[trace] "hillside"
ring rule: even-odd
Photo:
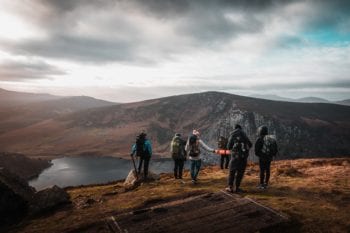
[[[175,132],[179,132],[186,136],[195,128],[199,129],[204,140],[210,145],[215,147],[218,134],[228,135],[236,123],[241,124],[252,141],[255,141],[257,127],[263,124],[268,125],[271,133],[276,134],[280,148],[280,159],[285,158],[350,155],[350,107],[333,104],[315,103],[298,103],[274,101],[252,98],[217,92],[207,92],[203,93],[175,96],[133,103],[116,105],[90,109],[39,122],[30,126],[10,131],[0,135],[0,146],[9,151],[19,152],[34,156],[42,156],[83,155],[87,154],[100,155],[111,155],[125,157],[129,154],[130,146],[134,141],[136,136],[142,129],[146,130],[152,142],[156,156],[167,157],[169,149],[169,143]]]
[[[0,88],[0,107],[6,107],[10,106],[10,107],[36,102],[42,101],[53,100],[61,98],[61,97],[48,94],[32,93],[28,93],[12,91],[7,90]]]
[[[14,92],[0,89],[0,134],[8,132],[12,130],[23,128],[31,125],[40,122],[60,116],[82,110],[114,105],[114,103],[85,96],[61,97],[53,96],[45,94],[38,94]]]
[[[349,210],[350,184],[347,176],[350,172],[350,158],[341,158],[337,159],[306,159],[279,161],[272,162],[272,170],[271,183],[268,190],[258,190],[256,186],[258,182],[258,166],[254,164],[249,164],[241,187],[247,191],[243,196],[250,198],[283,214],[289,216],[291,223],[285,228],[276,232],[301,232],[305,233],[318,232],[326,232],[331,233],[348,232],[350,225]],[[174,180],[171,175],[162,174],[160,180],[153,182],[145,183],[133,190],[125,189],[120,181],[105,185],[67,188],[69,194],[73,204],[52,213],[25,221],[12,229],[10,233],[72,232],[110,232],[106,224],[106,219],[113,216],[146,208],[158,204],[179,200],[196,195],[220,191],[226,186],[227,172],[220,170],[216,167],[208,167],[200,172],[198,185],[191,185],[188,172],[185,173],[184,183]]]

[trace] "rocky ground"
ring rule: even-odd
[[[255,163],[248,166],[242,186],[247,192],[243,195],[288,216],[292,223],[284,232],[350,232],[350,183],[349,179],[350,169],[350,158],[340,158],[338,159],[306,159],[279,161],[273,162],[272,167],[271,186],[266,190],[258,190],[256,186],[258,182],[258,167]],[[135,188],[125,188],[122,181],[104,185],[67,188],[72,204],[63,207],[57,211],[32,218],[27,218],[21,223],[14,226],[10,232],[33,232],[37,233],[46,232],[108,232],[105,221],[109,216],[116,215],[138,209],[175,200],[179,200],[196,195],[220,191],[226,186],[227,170],[223,171],[213,165],[202,170],[199,176],[199,183],[195,185],[191,184],[188,172],[186,172],[183,181],[173,179],[170,174],[162,174],[159,180],[143,183]]]

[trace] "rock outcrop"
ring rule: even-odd
[[[35,190],[29,186],[28,186],[27,182],[3,168],[0,168],[0,226],[8,225],[17,221],[23,217],[27,212],[29,204],[35,194]]]
[[[151,171],[148,172],[148,175],[146,179],[144,177],[143,173],[139,174],[136,174],[135,170],[130,170],[130,171],[124,182],[124,187],[127,189],[132,189],[136,187],[145,181],[151,182],[152,181],[159,180],[160,178],[161,177],[157,174]]]
[[[3,168],[0,168],[0,226],[4,226],[12,224],[21,220],[26,215],[40,214],[44,212],[52,210],[59,206],[70,202],[68,193],[63,189],[56,186],[38,192],[33,188],[28,185],[27,181]]]
[[[40,191],[36,193],[35,194],[31,202],[30,211],[35,214],[52,210],[59,206],[70,203],[70,198],[67,192],[63,189],[55,185],[55,186]]]

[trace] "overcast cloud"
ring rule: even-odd
[[[299,0],[287,1],[267,0],[263,1],[223,0],[212,1],[206,0],[147,0],[34,0],[30,1],[10,0],[1,0],[3,10],[0,15],[0,87],[16,90],[45,92],[49,91],[54,94],[82,94],[117,101],[131,101],[183,93],[211,90],[224,91],[239,94],[278,94],[290,97],[301,97],[314,95],[325,98],[334,99],[350,98],[350,2],[346,0],[323,1],[319,0]]]

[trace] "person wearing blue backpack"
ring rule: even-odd
[[[147,134],[143,131],[137,136],[136,141],[136,142],[132,147],[132,151],[130,155],[133,156],[135,153],[138,158],[139,156],[138,174],[142,173],[141,172],[142,166],[143,165],[144,178],[146,181],[148,174],[149,162],[152,155],[152,147],[151,143],[149,139],[147,139]]]
[[[201,155],[200,146],[209,152],[211,152],[215,153],[215,150],[206,145],[200,138],[200,132],[194,129],[192,133],[189,137],[186,144],[185,149],[189,157],[190,163],[190,172],[193,185],[197,183],[197,179],[201,166]]]

